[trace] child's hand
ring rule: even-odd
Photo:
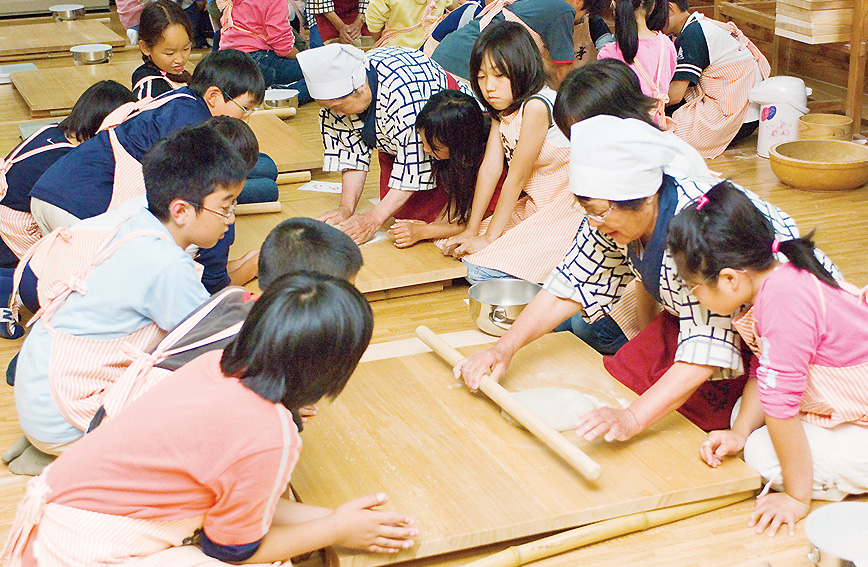
[[[418,530],[413,525],[413,519],[397,513],[373,510],[388,500],[385,494],[380,493],[359,498],[346,503],[339,507],[332,513],[336,522],[338,536],[335,543],[344,547],[380,553],[395,553],[401,550],[410,548],[414,543],[412,538],[418,535]]]
[[[721,464],[723,457],[739,453],[744,448],[745,442],[745,438],[731,430],[720,430],[710,432],[704,441],[701,445],[699,450],[701,458],[710,466],[714,468]]]
[[[475,236],[467,238],[454,250],[453,255],[454,257],[459,258],[465,255],[472,254],[481,251],[491,243],[485,236]]]
[[[318,414],[318,409],[316,405],[310,405],[306,406],[303,406],[298,409],[298,412],[304,424],[308,419],[314,417]]]
[[[423,221],[407,219],[397,220],[388,230],[389,234],[393,236],[396,248],[405,248],[410,246],[422,239],[418,233],[418,226],[428,224]]]
[[[796,522],[807,515],[810,510],[810,505],[792,497],[785,492],[768,494],[757,499],[754,510],[747,525],[755,528],[755,532],[760,535],[764,530],[769,537],[773,537],[781,525],[787,524],[789,535],[794,535]]]

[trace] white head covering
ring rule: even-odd
[[[571,191],[579,197],[620,201],[643,198],[656,194],[660,187],[664,170],[675,158],[683,153],[683,148],[669,136],[655,127],[636,119],[624,119],[607,115],[599,115],[573,124],[571,128],[571,149],[569,181]]]
[[[297,58],[304,76],[311,98],[319,100],[331,100],[344,97],[350,94],[364,83],[366,74],[365,61],[365,53],[356,47],[349,45],[335,43],[297,53]]]

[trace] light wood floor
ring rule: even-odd
[[[745,525],[751,506],[750,501],[638,534],[618,538],[536,564],[548,567],[575,565],[704,566],[748,565],[753,566],[798,567],[811,565],[806,558],[808,547],[801,522],[795,536],[780,535],[774,538],[754,535]],[[868,188],[862,188],[852,192],[829,194],[801,192],[782,186],[772,174],[767,160],[755,157],[755,136],[710,163],[710,167],[762,196],[791,214],[804,232],[817,228],[816,241],[839,265],[848,279],[860,286],[868,285],[868,266],[862,254],[868,245]],[[453,286],[440,292],[374,302],[375,323],[374,342],[380,343],[412,337],[415,327],[423,323],[439,333],[472,329],[465,302],[467,285],[457,280]],[[29,113],[23,101],[10,85],[0,85],[0,153],[7,154],[18,142],[17,122],[29,119]],[[11,476],[0,465],[0,537],[4,538],[27,479]],[[7,447],[19,434],[11,387],[0,385],[0,449]],[[307,139],[319,140],[315,106],[301,107],[293,122]],[[4,368],[20,347],[20,341],[0,340],[0,371]],[[137,60],[139,51],[119,50],[113,58],[115,62]],[[39,68],[72,65],[70,59],[34,61]],[[378,176],[371,174],[363,201],[376,195],[374,181]],[[297,198],[294,185],[282,188],[281,200]],[[338,175],[314,172],[314,179],[338,181]],[[111,27],[123,33],[115,16]],[[696,453],[697,447],[684,447],[685,451]],[[15,25],[5,20],[0,25]]]

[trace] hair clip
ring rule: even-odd
[[[777,238],[775,238],[772,243],[771,249],[774,254],[777,254],[779,251],[779,249],[781,241]]]
[[[697,201],[696,210],[699,211],[705,206],[709,203],[709,198],[704,194],[699,197],[698,197]]]

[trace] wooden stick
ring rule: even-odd
[[[480,382],[480,390],[530,432],[589,480],[597,480],[601,474],[601,467],[580,449],[568,441],[562,434],[551,427],[517,400],[506,390],[486,374]],[[416,330],[417,336],[438,355],[449,364],[453,366],[466,357],[425,326],[419,326]]]
[[[237,215],[270,213],[281,212],[282,208],[281,204],[278,200],[273,202],[253,203],[240,204],[236,205],[235,214]]]
[[[293,107],[285,107],[287,108],[266,109],[256,110],[256,115],[264,115],[269,114],[274,115],[281,119],[285,118],[294,117],[296,114],[297,109]]]
[[[632,514],[595,523],[570,530],[532,542],[510,548],[464,565],[464,567],[518,567],[527,563],[573,550],[594,543],[683,519],[730,505],[749,498],[754,492],[745,492],[650,511]]]
[[[311,180],[311,171],[298,171],[296,172],[287,172],[278,174],[276,181],[278,185],[293,183],[303,183]]]

